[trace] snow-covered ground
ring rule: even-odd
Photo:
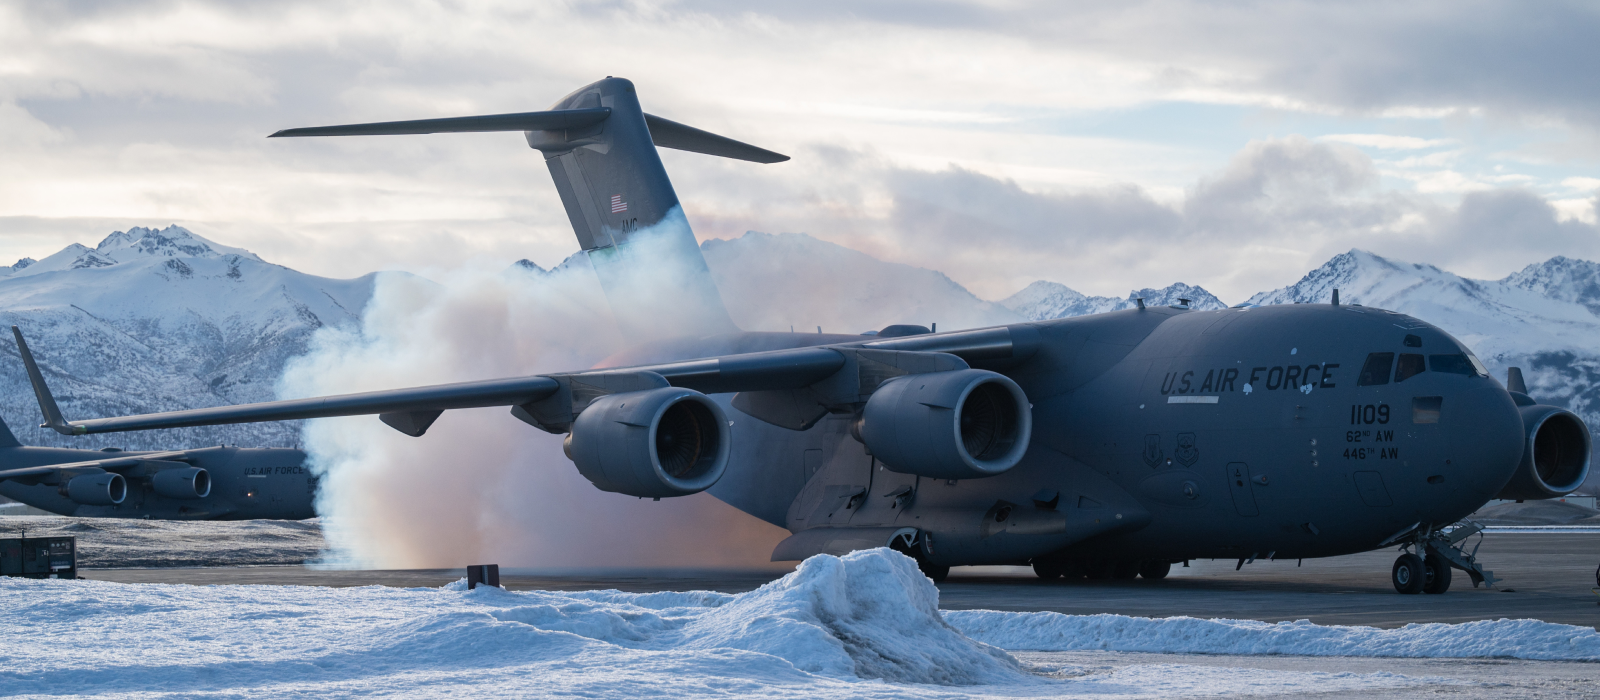
[[[900,554],[882,549],[807,560],[797,571],[750,593],[674,592],[651,593],[466,590],[461,582],[437,589],[136,585],[86,581],[0,581],[0,696],[400,696],[767,697],[1152,697],[1364,693],[1463,683],[1446,677],[1234,667],[1172,661],[1105,666],[1024,661],[1002,649],[1120,649],[1194,653],[1440,656],[1600,660],[1600,635],[1590,628],[1521,621],[1412,626],[1396,630],[1203,620],[937,610],[938,590]]]

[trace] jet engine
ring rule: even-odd
[[[1519,408],[1525,427],[1526,440],[1522,460],[1509,483],[1502,489],[1496,498],[1525,500],[1557,498],[1571,493],[1585,481],[1590,467],[1591,444],[1589,430],[1583,421],[1570,411],[1549,405],[1525,405]]]
[[[211,489],[211,479],[207,470],[196,467],[167,469],[157,472],[150,478],[152,487],[156,493],[162,496],[175,499],[198,499],[208,497]]]
[[[1031,435],[1031,407],[1023,391],[1007,376],[984,370],[968,369],[901,376],[885,382],[870,396],[857,427],[858,437],[889,470],[939,479],[968,479],[997,475],[1014,467],[1026,452]]]
[[[74,502],[85,505],[116,505],[123,501],[127,493],[126,480],[120,474],[105,472],[78,475],[66,482],[65,495]]]
[[[716,483],[725,471],[732,443],[727,418],[720,406],[700,392],[676,387],[664,387],[650,390],[610,394],[594,400],[575,418],[565,444],[566,454],[575,463],[580,473],[601,490],[640,497],[667,497],[688,495],[702,491]]]

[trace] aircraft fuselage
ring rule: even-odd
[[[1373,308],[1306,304],[1205,311],[1156,307],[1012,326],[1014,335],[1037,334],[1037,349],[1023,361],[971,362],[1009,376],[1023,388],[1032,406],[1034,426],[1028,454],[1018,466],[998,476],[950,482],[897,472],[875,460],[851,434],[852,415],[830,416],[804,432],[777,427],[738,412],[728,395],[717,395],[733,420],[734,452],[726,475],[709,493],[747,512],[796,532],[819,528],[915,528],[927,535],[927,558],[939,564],[1015,563],[1046,555],[1162,559],[1330,556],[1371,550],[1419,524],[1437,527],[1460,520],[1490,500],[1510,479],[1523,453],[1524,428],[1510,393],[1481,372],[1464,347],[1442,330],[1404,315]],[[705,354],[809,345],[873,342],[875,337],[808,334],[741,334],[708,339]],[[1401,355],[1442,356],[1434,364],[1455,372],[1426,370],[1394,382],[1393,366]],[[679,343],[613,358],[614,364],[694,354]],[[1393,353],[1379,384],[1376,370],[1363,382],[1362,371],[1372,353]]]

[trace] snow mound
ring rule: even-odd
[[[743,650],[777,657],[808,673],[837,678],[878,679],[903,683],[962,685],[1021,681],[1026,675],[1018,663],[1003,651],[968,639],[944,621],[937,608],[938,591],[909,558],[887,549],[858,551],[843,557],[820,555],[804,561],[797,570],[754,591],[732,596],[708,592],[628,594],[611,591],[567,594],[531,593],[484,599],[482,605],[510,605],[491,613],[495,618],[639,649]]]
[[[1075,616],[1049,612],[1023,613],[987,611],[946,611],[945,620],[973,639],[1010,650],[1059,651],[1088,650],[1249,655],[1356,656],[1422,658],[1513,658],[1535,660],[1600,661],[1600,635],[1595,629],[1530,620],[1487,620],[1456,624],[1428,623],[1389,629],[1355,626],[1323,626],[1304,621],[1271,623],[1238,620],[1179,617],[1156,619],[1107,614]]]
[[[967,639],[938,614],[938,588],[920,572],[911,558],[883,548],[852,553],[842,558],[824,555],[807,559],[796,571],[753,592],[735,597],[684,628],[684,646],[690,648],[737,648],[777,655],[812,673],[916,683],[963,685],[1003,681],[1022,672],[1016,661],[998,649]]]

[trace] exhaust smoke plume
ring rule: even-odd
[[[766,567],[771,550],[788,532],[738,511],[706,494],[650,501],[596,490],[562,454],[560,439],[518,421],[504,408],[446,411],[421,439],[407,437],[369,416],[310,421],[303,438],[313,466],[322,475],[316,509],[324,518],[330,564],[390,568],[456,567],[483,562],[538,568],[653,567]],[[358,331],[323,330],[314,338],[311,352],[288,365],[278,390],[281,396],[312,396],[584,369],[625,346],[594,272],[586,265],[564,265],[549,273],[477,268],[456,271],[438,284],[401,273],[381,276]],[[655,267],[636,266],[635,289],[656,284],[660,304],[673,304],[677,271],[653,253],[675,248],[670,239],[688,231],[643,231],[634,236],[634,259]]]

